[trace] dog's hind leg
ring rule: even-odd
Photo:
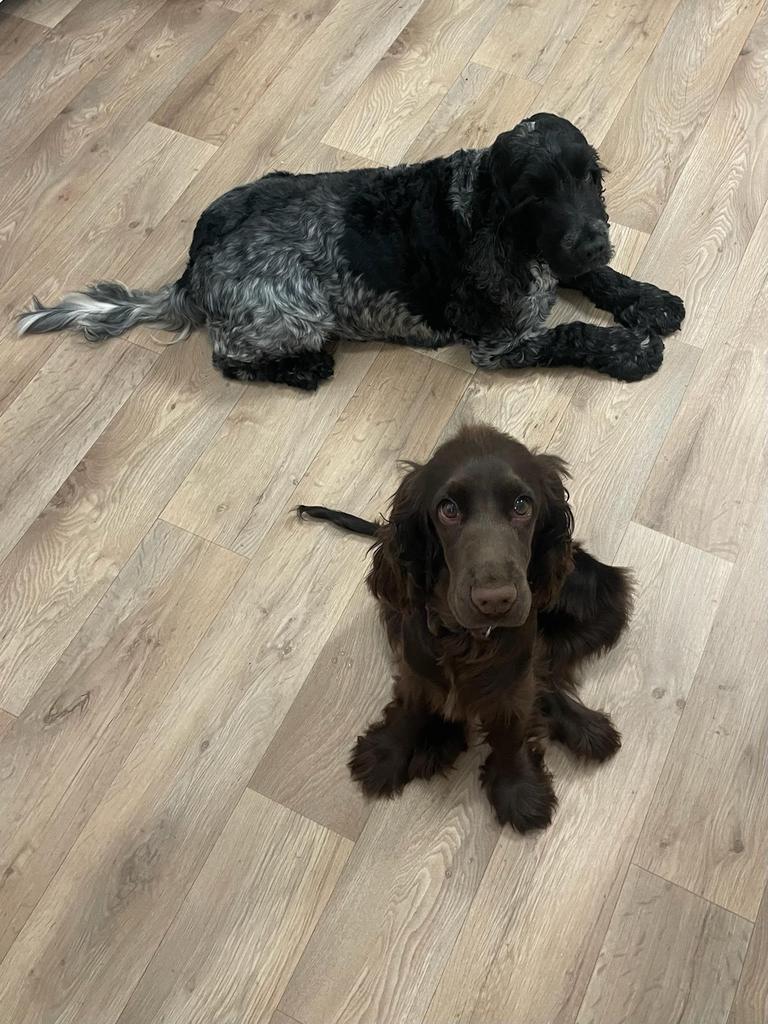
[[[603,327],[580,322],[571,322],[522,337],[496,338],[472,342],[471,358],[476,365],[486,368],[521,368],[537,366],[569,366],[590,368],[620,380],[637,381],[655,372],[662,365],[664,346],[660,336],[622,327]]]
[[[213,354],[213,365],[220,370],[225,377],[246,381],[259,381],[284,384],[303,390],[316,390],[321,382],[332,377],[334,372],[334,358],[331,352],[324,350],[302,352],[294,356],[287,356],[279,358],[264,358],[252,361],[237,360],[225,355]]]
[[[685,315],[684,303],[679,297],[649,283],[639,282],[608,267],[604,267],[560,282],[563,287],[578,290],[599,308],[611,313],[618,323],[628,328],[662,336],[666,336],[680,329]]]

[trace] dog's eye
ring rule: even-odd
[[[514,501],[513,508],[516,515],[522,517],[528,517],[532,513],[533,507],[533,502],[528,496],[520,495]]]
[[[460,511],[457,504],[453,501],[449,499],[444,499],[438,506],[438,514],[441,520],[447,523],[456,523],[460,517]]]

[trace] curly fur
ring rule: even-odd
[[[225,373],[240,379],[283,381],[296,387],[313,388],[333,373],[333,357],[328,347],[334,338],[386,340],[428,348],[457,343],[469,345],[473,362],[484,368],[566,364],[593,368],[630,381],[657,370],[663,356],[662,336],[678,329],[685,312],[681,301],[656,287],[631,281],[604,266],[611,257],[598,156],[573,124],[545,112],[526,120],[485,149],[462,151],[421,164],[310,175],[276,172],[226,193],[206,208],[195,229],[186,270],[180,280],[154,293],[130,290],[116,283],[101,282],[50,307],[36,303],[18,319],[21,334],[79,328],[90,341],[119,334],[142,322],[181,332],[205,324],[212,342],[214,363]],[[555,301],[558,282],[578,288],[617,318],[621,327],[604,328],[578,323],[547,329],[544,323]]]
[[[491,749],[482,771],[482,783],[499,820],[521,831],[547,826],[557,803],[541,743],[547,736],[564,744],[577,756],[602,761],[619,750],[621,739],[607,714],[584,706],[577,694],[579,668],[614,645],[627,624],[632,598],[627,571],[603,564],[572,540],[573,518],[564,484],[565,466],[556,456],[536,454],[492,427],[466,428],[439,448],[425,466],[411,465],[395,496],[388,521],[378,525],[322,506],[301,506],[298,513],[376,538],[368,586],[379,603],[395,659],[394,699],[356,744],[349,764],[353,776],[369,796],[395,796],[410,780],[445,771],[465,748],[467,726],[478,724]],[[497,585],[516,579],[516,603],[523,605],[524,617],[509,609],[510,625],[503,616],[477,619],[456,594],[456,583],[468,565],[471,586],[493,577]],[[457,522],[441,522],[439,509],[447,494],[463,510]],[[531,496],[534,511],[523,521],[510,512],[519,493]],[[531,602],[522,592],[530,588]]]

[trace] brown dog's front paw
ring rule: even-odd
[[[366,734],[359,736],[353,749],[349,765],[352,778],[359,783],[366,796],[373,798],[385,797],[390,798],[398,794],[409,780],[408,767],[412,751],[399,741],[397,736],[383,723],[371,727]]]
[[[562,716],[552,721],[550,729],[552,738],[561,743],[579,757],[600,762],[604,761],[617,753],[621,746],[621,736],[608,715],[603,712],[582,707],[579,708],[579,714],[571,717]]]
[[[512,776],[498,773],[489,758],[482,770],[482,781],[500,824],[508,824],[518,832],[523,833],[536,829],[543,829],[550,825],[558,801],[549,774],[543,765],[537,769],[531,768],[524,773]]]

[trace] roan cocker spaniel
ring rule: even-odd
[[[547,735],[583,758],[602,761],[620,749],[620,736],[605,713],[587,708],[577,696],[578,673],[585,661],[613,647],[628,621],[631,595],[627,571],[601,563],[571,539],[573,520],[563,482],[564,464],[555,456],[534,454],[518,442],[488,426],[474,426],[442,445],[424,466],[412,465],[396,492],[389,519],[380,525],[321,506],[299,506],[300,515],[330,520],[343,528],[376,537],[368,586],[379,603],[395,662],[394,698],[384,709],[382,718],[358,738],[349,767],[368,796],[394,796],[411,780],[445,771],[467,747],[467,726],[476,725],[491,748],[482,770],[482,781],[499,820],[522,832],[548,825],[557,802],[540,741]]]
[[[179,280],[154,292],[129,289],[116,282],[101,282],[48,308],[37,302],[19,318],[20,333],[78,329],[93,341],[120,334],[139,323],[182,332],[206,324],[212,342],[214,364],[232,378],[276,381],[311,390],[333,373],[333,340],[381,340],[428,348],[460,343],[468,345],[473,363],[482,368],[568,365],[593,368],[623,380],[636,380],[657,370],[663,358],[662,337],[680,328],[686,310],[678,297],[608,269],[611,251],[598,155],[575,126],[553,114],[539,113],[499,136],[488,149],[464,150],[419,164],[318,174],[273,173],[222,195],[203,213],[195,229],[186,269]],[[577,289],[616,319],[618,326],[603,327],[577,322],[545,327],[559,285]]]

